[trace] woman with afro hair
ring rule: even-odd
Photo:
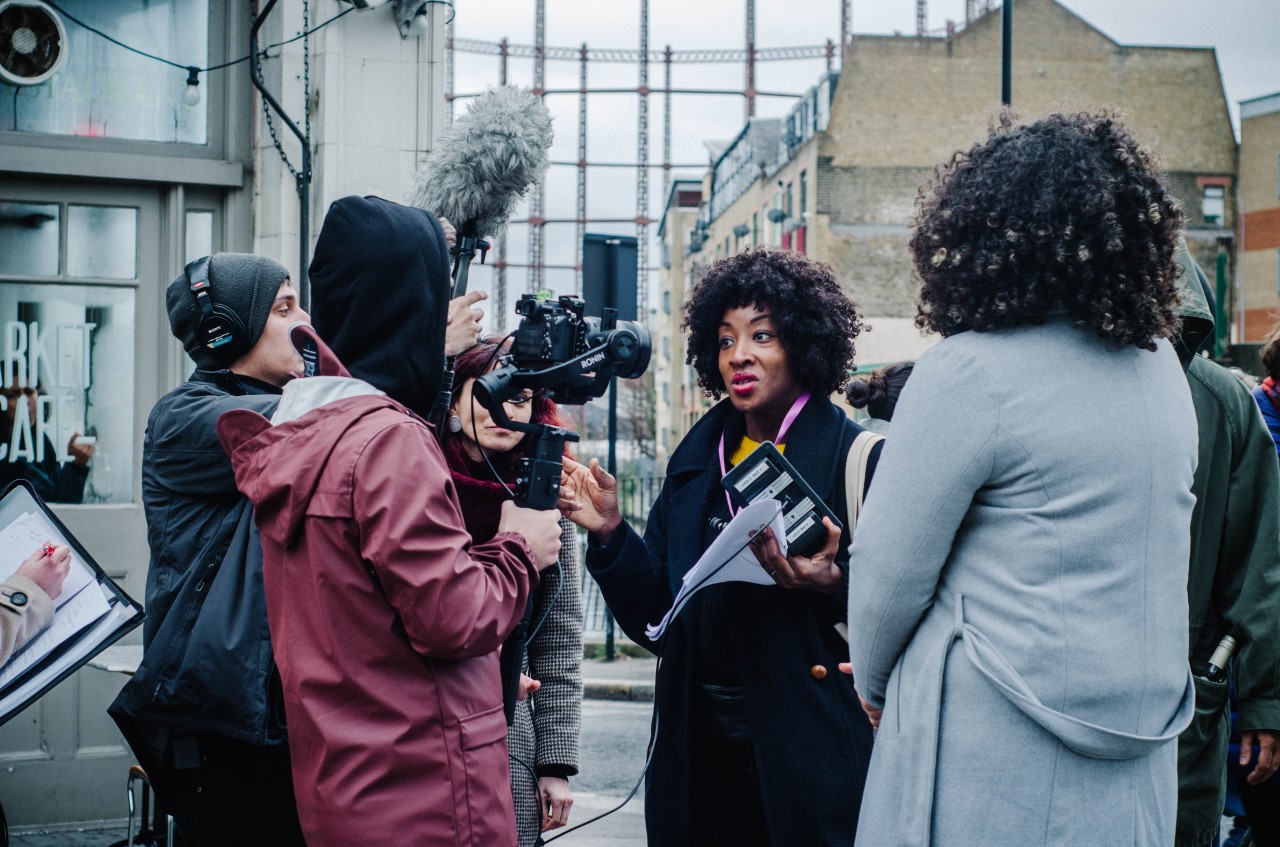
[[[564,495],[577,501],[570,517],[589,531],[587,564],[626,634],[661,656],[656,683],[655,731],[646,795],[648,844],[674,847],[716,844],[820,847],[851,844],[856,830],[858,805],[872,744],[872,731],[849,678],[836,670],[848,649],[836,626],[844,622],[848,534],[827,521],[827,543],[812,557],[784,557],[767,529],[751,543],[771,584],[723,583],[698,591],[656,644],[646,637],[645,626],[663,619],[683,579],[732,514],[721,477],[761,442],[772,441],[836,515],[846,515],[844,466],[852,442],[861,431],[828,397],[847,381],[862,320],[828,267],[797,254],[754,249],[711,265],[685,305],[688,357],[705,392],[714,399],[729,395],[696,423],[670,457],[665,481],[641,538],[619,515],[614,481],[593,459],[589,467],[571,464]]]
[[[1189,534],[1197,453],[1197,418],[1174,346],[1178,242],[1184,215],[1161,181],[1153,156],[1107,114],[1058,115],[1015,127],[1006,116],[988,140],[955,155],[921,191],[910,244],[921,287],[918,322],[944,338],[919,358],[895,410],[893,427],[851,551],[849,612],[852,667],[867,711],[878,730],[856,843],[863,846],[1172,845],[1177,801],[1177,737],[1194,712],[1194,690],[1187,660]]]

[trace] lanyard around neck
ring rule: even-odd
[[[780,426],[774,441],[775,445],[783,443],[790,428],[811,396],[809,392],[803,392],[796,399],[785,416]],[[723,429],[719,440],[718,455],[720,470],[722,479],[727,473],[725,450],[725,435]],[[732,518],[739,510],[735,510],[732,501],[726,489],[725,494],[729,509],[729,514]]]

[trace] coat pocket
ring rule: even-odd
[[[465,844],[506,847],[515,845],[515,826],[507,746],[507,727],[503,707],[499,705],[494,708],[459,720],[461,752],[466,787],[467,816],[471,837],[458,839]]]

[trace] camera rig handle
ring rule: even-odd
[[[516,482],[516,503],[529,508],[554,509],[558,501],[565,443],[580,441],[579,435],[562,427],[512,421],[502,404],[520,390],[546,390],[553,398],[566,403],[582,403],[591,397],[600,397],[608,387],[611,375],[605,352],[597,346],[569,360],[538,371],[521,371],[508,363],[478,378],[473,386],[473,398],[488,410],[495,421],[504,428],[535,435]]]
[[[472,219],[463,223],[458,233],[457,242],[450,250],[453,260],[452,276],[453,284],[451,299],[462,296],[467,292],[469,277],[469,269],[477,251],[480,255],[480,261],[483,265],[490,246],[489,242],[478,237],[476,220]],[[438,429],[442,425],[451,401],[454,378],[454,357],[448,357],[446,361],[439,391],[428,416],[428,421]]]
[[[480,263],[484,264],[491,244],[478,236],[476,220],[472,219],[463,223],[458,231],[457,242],[450,250],[454,260],[452,269],[453,285],[452,299],[462,296],[467,292],[470,266],[478,251],[480,255]]]

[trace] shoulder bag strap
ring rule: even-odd
[[[861,512],[866,490],[866,474],[872,449],[884,440],[884,436],[864,430],[853,441],[846,458],[845,474],[846,498],[848,513],[848,527],[851,539]]]

